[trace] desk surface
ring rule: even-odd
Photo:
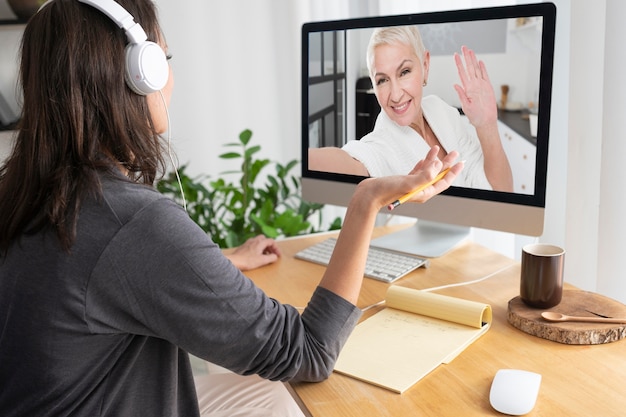
[[[584,346],[565,345],[528,335],[511,326],[506,319],[508,301],[519,294],[519,263],[474,243],[464,243],[443,257],[432,259],[428,269],[421,268],[393,284],[422,289],[453,283],[475,280],[498,271],[493,277],[479,283],[436,291],[443,294],[489,303],[493,309],[494,317],[491,329],[450,363],[439,367],[401,395],[336,373],[324,382],[292,384],[293,389],[313,417],[352,416],[477,416],[502,415],[491,408],[488,398],[492,379],[500,368],[522,369],[540,373],[543,377],[537,404],[529,416],[623,416],[626,410],[626,342],[622,341],[602,345]],[[324,268],[292,257],[299,250],[328,236],[320,235],[278,242],[284,255],[277,263],[248,273],[249,277],[269,295],[282,302],[297,306],[305,306],[323,273]],[[362,308],[382,300],[388,284],[365,278],[358,305]],[[384,234],[392,229],[380,228],[374,234]],[[364,318],[375,313],[376,308],[364,313]]]

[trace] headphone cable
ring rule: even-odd
[[[181,179],[178,170],[178,164],[177,159],[175,162],[171,145],[172,140],[171,135],[171,122],[169,113],[167,105],[163,94],[161,90],[158,90],[165,110],[167,121],[167,152],[171,163],[174,170],[181,194],[183,208],[187,213],[187,204]]]

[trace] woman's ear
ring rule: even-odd
[[[422,61],[423,71],[423,83],[424,87],[427,84],[429,73],[430,58],[430,54],[428,50],[427,49],[424,53]]]

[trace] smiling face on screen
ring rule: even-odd
[[[427,80],[429,63],[429,53],[425,52],[422,60],[418,57],[412,47],[403,43],[397,42],[388,44],[382,44],[375,47],[372,62],[372,69],[374,92],[381,107],[393,121],[402,126],[407,126],[422,118],[421,102],[423,91],[423,86]]]

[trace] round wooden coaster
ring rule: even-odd
[[[573,316],[586,316],[595,317],[593,313],[600,314],[610,317],[626,317],[626,306],[614,300],[595,293],[578,290],[564,290],[562,300],[560,304],[550,309],[535,309],[524,304],[519,296],[509,300],[507,319],[509,323],[521,331],[538,337],[565,344],[590,345],[608,343],[620,340],[626,337],[626,324],[613,324],[574,322],[548,322],[540,316],[543,311],[552,311]]]

